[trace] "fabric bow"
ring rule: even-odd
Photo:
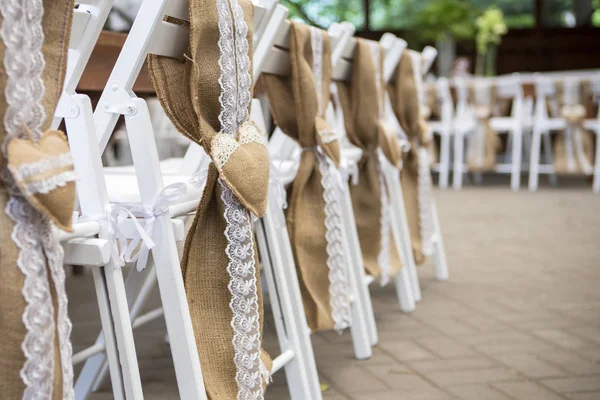
[[[136,229],[137,233],[127,247],[124,256],[125,262],[136,262],[136,267],[139,272],[146,267],[149,253],[149,251],[156,245],[152,239],[156,222],[156,218],[169,213],[169,207],[183,198],[187,192],[187,186],[183,183],[174,183],[163,188],[159,193],[154,202],[151,206],[139,204],[129,205],[121,205],[125,210],[134,215],[132,220]],[[145,226],[143,229],[134,216],[139,216],[145,218]],[[141,244],[139,251],[134,256],[133,253]]]

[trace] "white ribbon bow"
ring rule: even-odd
[[[274,200],[278,206],[278,210],[274,213],[273,217],[276,227],[280,228],[286,225],[284,212],[282,211],[288,207],[287,200],[287,193],[284,185],[280,178],[281,174],[281,170],[280,168],[282,160],[280,160],[279,166],[276,166],[274,160],[271,160],[269,182],[269,198]],[[299,159],[295,161],[299,164]]]
[[[169,207],[184,197],[188,191],[185,183],[174,183],[163,188],[157,196],[152,205],[134,204],[130,204],[120,205],[131,217],[137,232],[137,233],[126,248],[124,259],[127,262],[137,262],[136,267],[139,272],[146,267],[149,253],[149,251],[156,245],[152,239],[156,222],[156,218],[169,213]],[[143,229],[137,220],[136,216],[145,218],[145,225]],[[141,243],[141,246],[134,256],[133,253]]]

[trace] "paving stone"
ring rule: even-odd
[[[438,389],[430,389],[432,390],[413,392],[403,390],[397,391],[383,392],[368,394],[359,394],[352,396],[352,400],[399,400],[403,399],[418,400],[456,400],[456,397],[453,396]]]
[[[534,331],[533,333],[538,336],[561,347],[568,349],[578,349],[583,348],[590,347],[594,345],[594,343],[580,337],[568,333],[564,331],[552,329],[548,330]]]
[[[344,394],[368,392],[373,392],[388,391],[387,387],[382,380],[377,378],[362,368],[356,367],[338,367],[340,368],[322,369],[321,373],[334,388]]]
[[[395,366],[374,366],[372,367],[367,367],[368,371],[381,380],[391,389],[401,389],[410,392],[426,391],[435,387],[414,372],[406,368],[402,368]]]
[[[463,385],[449,388],[447,390],[462,400],[511,400],[511,398],[500,392],[488,386],[484,385]]]
[[[566,397],[570,400],[596,400],[600,399],[600,390],[599,392],[579,393],[566,394]]]
[[[479,357],[473,358],[458,359],[446,360],[421,361],[413,362],[406,362],[410,367],[424,374],[429,372],[446,371],[469,370],[481,368],[488,368],[496,366],[500,366],[500,364],[494,362],[487,358]]]
[[[545,400],[562,400],[563,398],[547,389],[532,382],[506,382],[502,383],[495,383],[493,386],[504,393],[517,400],[538,400],[536,399]]]
[[[458,342],[447,337],[426,337],[428,338],[415,339],[416,342],[429,351],[441,358],[462,358],[476,355],[472,350]]]
[[[502,367],[494,367],[487,369],[480,369],[456,371],[451,371],[431,372],[426,375],[429,380],[442,387],[465,384],[480,383],[485,383],[499,381],[504,381],[517,379],[518,375],[515,371]]]
[[[585,392],[600,391],[600,375],[596,376],[584,377],[575,377],[559,379],[551,379],[543,380],[542,382],[556,391],[561,393],[578,392]]]
[[[404,340],[394,342],[380,343],[379,347],[388,353],[394,358],[400,361],[431,360],[436,358],[434,355],[412,341]]]
[[[585,359],[581,356],[572,352],[561,349],[555,349],[550,352],[545,351],[541,352],[535,352],[536,356],[552,363],[574,375],[589,375],[600,374],[600,365]]]
[[[534,378],[553,377],[558,377],[566,375],[566,372],[543,360],[533,355],[525,354],[511,354],[509,355],[499,355],[495,357],[500,362],[528,377]]]

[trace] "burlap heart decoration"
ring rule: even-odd
[[[54,130],[47,130],[37,142],[30,139],[13,139],[9,142],[7,150],[8,156],[8,166],[19,188],[30,204],[41,213],[52,220],[58,227],[72,233],[72,217],[75,201],[75,174],[67,140],[63,132]]]
[[[260,218],[265,214],[267,207],[270,167],[269,157],[266,140],[264,135],[253,121],[247,121],[239,127],[237,139],[230,135],[223,133],[219,133],[213,137],[211,148],[211,156],[222,178],[232,190],[243,205],[255,215]]]

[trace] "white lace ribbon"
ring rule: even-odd
[[[274,200],[277,205],[277,211],[272,216],[274,219],[275,226],[279,228],[286,226],[285,216],[283,210],[288,208],[287,199],[287,193],[284,185],[280,178],[281,176],[281,171],[280,166],[277,166],[273,159],[271,160],[269,181],[269,198]],[[299,165],[299,158],[298,160],[293,161]],[[296,164],[293,168],[297,168]]]
[[[379,176],[381,209],[380,216],[380,225],[381,247],[378,257],[378,263],[381,269],[380,285],[383,286],[387,285],[390,281],[391,277],[390,244],[390,222],[391,218],[390,207],[390,201],[388,195],[387,185],[383,168],[386,162],[385,157],[380,147],[377,152],[377,159]]]
[[[324,190],[326,239],[327,245],[327,260],[329,284],[330,304],[332,311],[331,315],[334,322],[334,330],[340,332],[350,326],[351,320],[350,310],[351,306],[350,297],[350,288],[347,276],[347,264],[343,244],[343,237],[341,207],[338,201],[341,195],[342,178],[334,163],[326,156],[321,148],[317,146],[316,153],[319,164],[319,170],[321,174],[321,183]]]
[[[228,286],[231,296],[230,308],[233,314],[231,324],[233,330],[234,362],[236,366],[237,398],[241,400],[264,399],[263,379],[268,382],[269,373],[261,361],[261,340],[258,307],[258,299],[251,215],[223,180],[219,179],[222,190],[222,200],[225,206],[224,216],[226,221],[225,235],[228,243],[226,250],[229,262],[227,268],[231,279]],[[247,38],[248,28],[244,19],[243,12],[237,0],[216,0],[219,22],[219,57],[220,75],[218,80],[221,90],[219,98],[221,109],[219,116],[221,132],[236,137],[238,129],[248,118],[248,109],[250,104],[252,79],[250,72],[249,44]]]
[[[418,153],[418,199],[419,215],[421,243],[421,252],[426,256],[430,256],[433,252],[433,240],[435,233],[432,207],[433,203],[432,184],[430,168],[430,161],[428,152],[426,148],[420,146]]]

